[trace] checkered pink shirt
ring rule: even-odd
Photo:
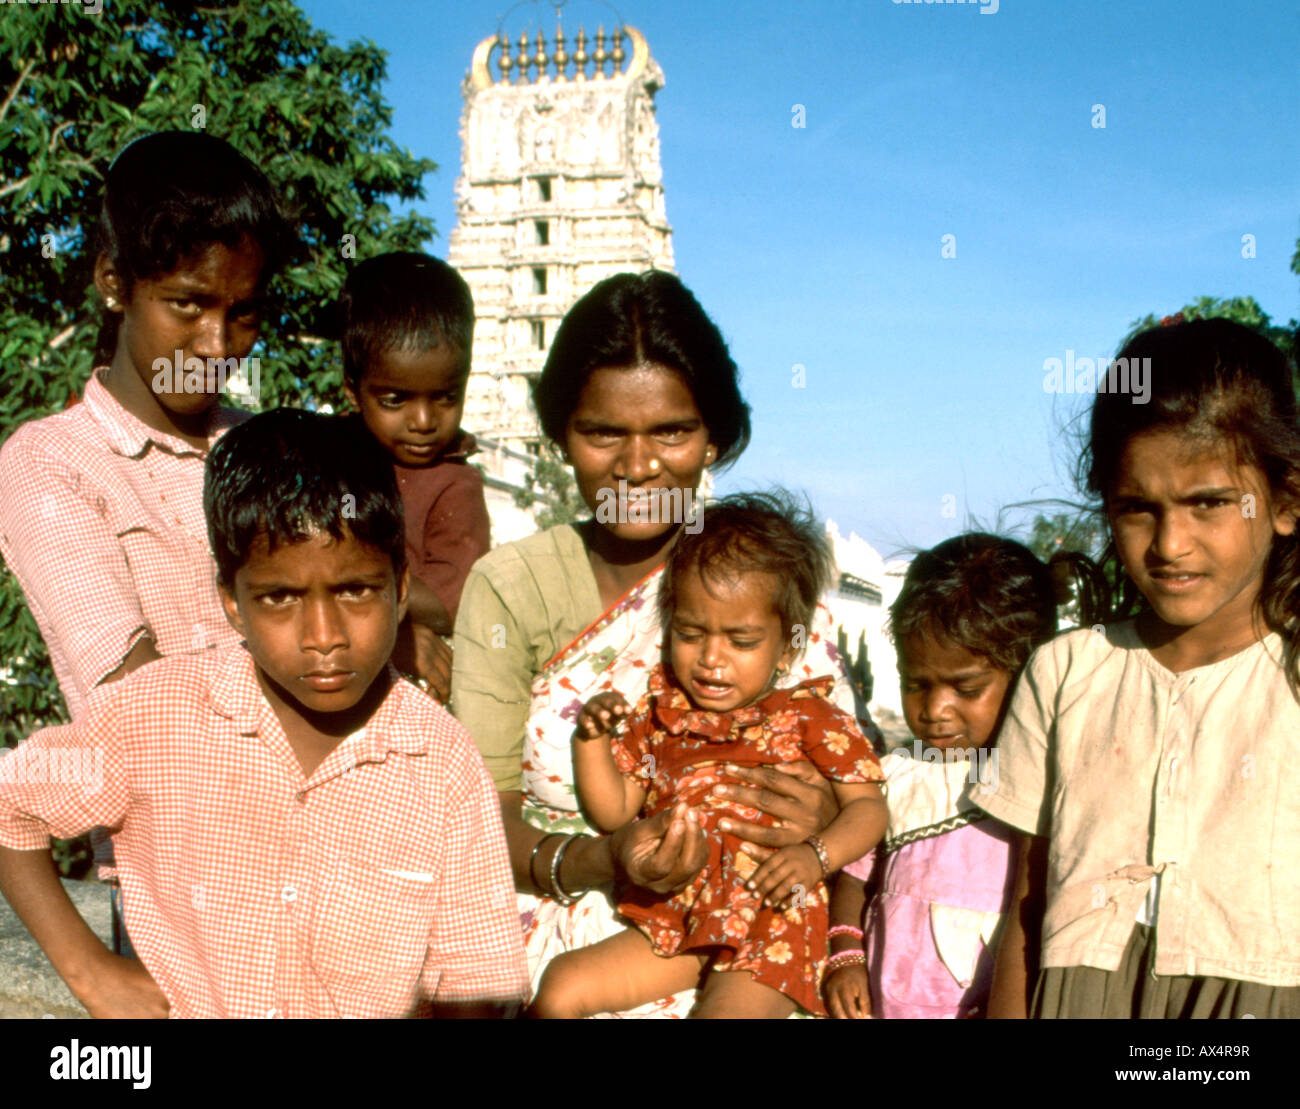
[[[428,1014],[432,1002],[509,1001],[525,997],[527,980],[518,913],[495,789],[468,734],[439,704],[400,679],[364,729],[348,738],[306,780],[277,718],[261,693],[251,657],[242,645],[202,655],[160,660],[94,693],[87,714],[72,724],[40,731],[0,762],[0,844],[23,851],[47,848],[48,835],[71,836],[99,823],[113,830],[129,933],[145,965],[163,990],[176,1017],[393,1017]]]
[[[164,657],[239,641],[221,610],[201,503],[206,453],[150,428],[122,408],[101,383],[98,370],[87,383],[82,401],[68,410],[21,426],[0,449],[0,554],[19,581],[47,646],[70,716],[82,714],[89,691],[120,665],[137,641],[147,634]],[[212,411],[212,442],[246,415],[220,407]]]

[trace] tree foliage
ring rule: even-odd
[[[525,488],[516,494],[515,501],[520,508],[532,508],[535,522],[541,530],[560,524],[572,523],[590,516],[590,512],[580,495],[570,469],[555,456],[553,448],[547,443],[543,443],[533,471],[525,477]]]
[[[387,134],[393,113],[380,94],[386,71],[385,53],[367,41],[340,46],[314,27],[292,0],[206,0],[205,4],[110,0],[96,16],[84,5],[53,5],[0,10],[0,368],[0,441],[23,422],[60,410],[81,391],[93,363],[99,320],[87,243],[98,212],[104,175],[115,153],[132,139],[157,130],[203,128],[233,144],[266,173],[301,232],[302,250],[271,287],[271,305],[255,355],[261,359],[261,406],[341,404],[341,365],[329,329],[330,311],[351,260],[395,249],[420,249],[434,232],[431,220],[389,205],[424,198],[423,179],[436,165],[397,146]],[[0,576],[0,741],[10,747],[34,728],[63,718],[63,708],[42,642],[15,580],[6,568]]]
[[[1300,322],[1292,318],[1288,326],[1276,326],[1253,297],[1243,296],[1224,299],[1204,296],[1185,306],[1174,316],[1157,318],[1153,313],[1133,322],[1121,345],[1127,344],[1136,335],[1167,320],[1179,317],[1187,321],[1216,318],[1225,318],[1257,331],[1272,341],[1294,361],[1296,356],[1296,338]],[[1292,268],[1300,274],[1300,242],[1298,242],[1296,259]]]

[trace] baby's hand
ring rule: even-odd
[[[607,691],[596,695],[586,703],[577,718],[576,738],[589,740],[608,737],[620,721],[628,715],[631,710],[625,698],[617,691]]]
[[[814,848],[807,844],[801,843],[777,850],[760,865],[747,882],[747,886],[759,894],[767,906],[780,906],[786,904],[798,887],[804,893],[813,889],[823,878],[820,860]]]
[[[823,991],[830,1016],[837,1019],[870,1019],[871,1011],[868,978],[865,965],[857,964],[841,966],[828,971],[823,982]]]

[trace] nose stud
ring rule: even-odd
[[[656,473],[660,470],[661,464],[657,458],[652,458],[649,462],[649,468],[652,473]]]

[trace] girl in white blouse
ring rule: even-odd
[[[1288,359],[1261,335],[1226,320],[1178,321],[1135,336],[1099,381],[1081,473],[1106,514],[1112,542],[1108,553],[1126,575],[1122,608],[1137,612],[1133,619],[1070,633],[1040,648],[1026,669],[999,737],[1000,778],[972,795],[988,812],[1022,831],[1015,897],[999,949],[989,1015],[1059,1017],[1300,1017],[1300,889],[1293,852],[1300,839],[1300,762],[1293,753],[1300,730],[1300,430]]]

